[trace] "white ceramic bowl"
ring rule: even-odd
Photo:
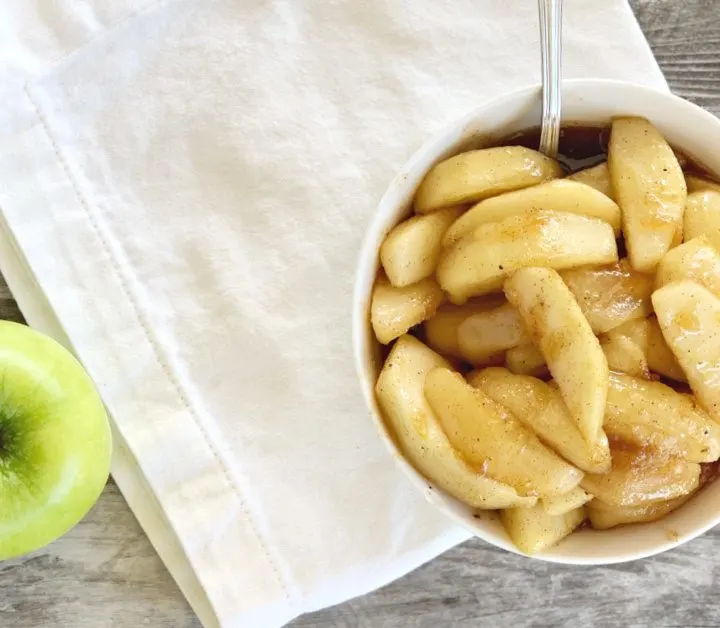
[[[369,306],[372,286],[378,267],[378,250],[387,232],[410,213],[410,204],[416,188],[425,174],[435,163],[464,149],[485,145],[509,134],[536,126],[540,118],[540,87],[534,86],[491,101],[449,127],[420,148],[395,177],[380,202],[363,244],[355,283],[353,310],[353,339],[356,364],[364,395],[381,437],[405,473],[430,502],[450,518],[487,542],[514,553],[519,553],[505,533],[496,516],[490,513],[474,518],[472,509],[433,486],[403,459],[387,432],[374,395],[374,386],[379,370],[378,347],[369,325]],[[633,115],[645,117],[655,124],[671,144],[680,149],[713,172],[720,173],[720,120],[698,107],[676,96],[627,83],[589,79],[564,82],[563,88],[563,120],[567,123],[605,124],[616,115]],[[573,534],[548,552],[534,557],[548,561],[572,564],[607,564],[628,561],[656,554],[677,546],[699,535],[720,522],[720,480],[706,487],[688,503],[662,520],[654,523],[626,526],[607,531],[582,530]]]

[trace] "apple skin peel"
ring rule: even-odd
[[[44,546],[65,533],[83,518],[100,496],[108,477],[112,449],[111,434],[106,412],[92,381],[78,361],[57,342],[23,325],[0,320],[0,560],[22,555]]]

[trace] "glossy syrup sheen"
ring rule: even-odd
[[[606,159],[610,134],[610,126],[581,126],[569,125],[561,128],[559,143],[558,160],[566,171],[570,174],[599,164]],[[537,150],[539,146],[540,128],[536,127],[517,133],[502,139],[497,143],[501,145],[514,145],[523,146]]]
[[[606,160],[610,135],[610,126],[590,126],[569,124],[563,127],[560,132],[558,159],[565,171],[569,174],[597,165]],[[522,146],[536,150],[539,148],[540,128],[535,127],[504,137],[493,143],[493,145],[511,145]],[[718,182],[718,177],[690,156],[673,147],[685,173],[701,176]]]

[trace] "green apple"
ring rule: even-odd
[[[77,360],[55,341],[23,325],[0,320],[0,559],[18,556],[39,548],[59,537],[81,520],[98,498],[107,480],[111,455],[111,433],[105,409],[91,380]]]

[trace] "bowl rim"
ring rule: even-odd
[[[605,565],[632,561],[658,554],[679,546],[701,535],[720,522],[720,505],[712,517],[704,523],[692,528],[679,539],[671,538],[650,547],[632,550],[609,556],[597,557],[590,554],[557,555],[542,553],[530,556],[520,551],[507,539],[501,539],[494,533],[473,527],[443,501],[452,498],[419,473],[405,458],[397,446],[376,405],[374,391],[375,379],[368,366],[368,350],[373,338],[369,321],[369,306],[373,280],[379,267],[378,248],[388,230],[388,204],[397,194],[398,187],[408,192],[407,177],[430,155],[434,155],[433,164],[443,157],[437,157],[456,143],[451,140],[483,116],[484,112],[538,97],[542,86],[536,83],[517,89],[487,100],[459,118],[440,129],[419,147],[401,167],[382,195],[374,210],[363,237],[357,263],[352,294],[352,342],[355,367],[365,403],[379,436],[399,467],[428,501],[452,521],[492,545],[527,558],[562,564],[587,565]],[[596,88],[630,92],[636,97],[658,99],[693,112],[703,125],[715,126],[720,134],[720,120],[704,109],[672,93],[624,81],[591,78],[563,80],[563,90],[571,88]],[[416,188],[414,184],[403,206],[410,200]],[[392,203],[390,209],[399,207],[400,203]],[[423,176],[431,166],[422,171]],[[637,524],[645,527],[653,524]],[[589,531],[594,535],[600,531]]]

